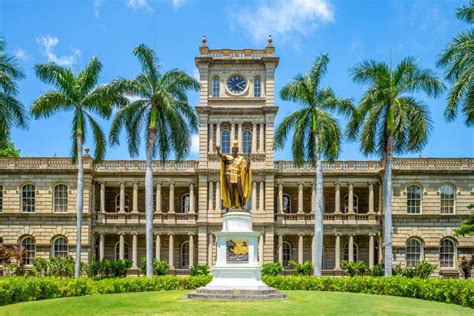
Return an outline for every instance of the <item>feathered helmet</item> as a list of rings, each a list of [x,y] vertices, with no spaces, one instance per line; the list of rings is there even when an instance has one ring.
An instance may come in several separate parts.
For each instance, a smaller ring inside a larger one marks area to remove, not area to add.
[[[232,148],[237,148],[238,150],[239,146],[238,141],[237,140],[233,140],[232,143]]]

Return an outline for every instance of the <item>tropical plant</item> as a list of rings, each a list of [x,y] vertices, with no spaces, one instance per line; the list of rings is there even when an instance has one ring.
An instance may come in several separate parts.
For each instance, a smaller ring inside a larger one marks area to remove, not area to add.
[[[191,277],[192,276],[204,276],[209,275],[209,266],[205,264],[198,264],[190,268]]]
[[[465,256],[462,257],[459,263],[459,267],[462,273],[464,278],[467,279],[471,277],[471,271],[474,266],[474,255],[470,255],[472,256],[469,258]]]
[[[313,265],[310,261],[306,261],[302,263],[299,263],[292,260],[288,261],[292,269],[292,275],[297,276],[311,276],[314,272],[314,267]]]
[[[460,227],[456,228],[454,231],[454,235],[459,236],[474,236],[474,211],[471,211],[471,212],[468,218],[462,221]],[[472,204],[468,206],[469,211],[470,210],[474,209],[474,204]]]
[[[0,157],[15,158],[20,156],[20,150],[16,149],[14,144],[11,140],[7,138],[8,139],[2,140],[0,138]]]
[[[436,268],[436,266],[424,261],[421,261],[417,263],[415,267],[403,267],[399,264],[393,268],[393,275],[397,275],[409,278],[413,278],[415,277],[425,279],[429,278],[429,276],[433,273]]]
[[[474,123],[474,29],[471,27],[470,29],[455,35],[440,56],[437,65],[445,69],[445,77],[452,85],[448,95],[447,106],[444,113],[446,120],[451,121],[455,119],[460,108],[464,116],[466,125],[471,127]],[[470,0],[467,5],[463,5],[458,8],[456,12],[456,17],[460,20],[469,23],[471,26],[474,22],[474,1]]]
[[[154,258],[152,262],[153,268],[153,274],[156,276],[160,276],[167,275],[169,270],[169,265],[167,261],[163,261],[155,259]],[[146,257],[143,257],[141,263],[140,269],[140,273],[146,274]]]
[[[283,271],[283,267],[281,263],[279,262],[275,262],[277,263],[269,263],[263,264],[262,269],[261,271],[262,275],[274,276],[281,275]]]
[[[299,74],[289,83],[280,90],[280,99],[292,101],[301,105],[300,109],[293,112],[284,119],[278,127],[275,136],[275,148],[280,150],[284,146],[289,133],[294,130],[292,145],[292,153],[296,164],[300,165],[305,159],[316,165],[315,180],[316,184],[315,213],[315,241],[314,245],[315,261],[314,274],[320,277],[322,266],[323,232],[323,177],[321,163],[321,157],[331,160],[336,159],[339,155],[341,143],[341,132],[337,121],[330,114],[337,113],[347,116],[357,115],[357,112],[350,99],[339,99],[331,88],[321,88],[321,79],[325,76],[329,60],[328,55],[324,54],[319,56],[306,74]]]
[[[369,269],[367,265],[362,261],[351,262],[346,260],[341,261],[341,266],[346,269],[347,273],[350,277],[353,277],[357,275],[360,276],[368,275],[370,270]]]
[[[369,85],[360,102],[359,109],[360,115],[352,117],[348,125],[347,132],[349,139],[355,140],[360,135],[361,150],[366,155],[377,153],[381,158],[385,169],[383,182],[384,202],[384,233],[385,255],[384,262],[385,276],[390,276],[392,272],[392,207],[391,203],[392,191],[392,158],[394,154],[402,154],[408,152],[418,152],[426,145],[431,127],[431,122],[428,107],[410,94],[422,92],[429,96],[436,97],[442,93],[444,86],[433,72],[419,67],[415,58],[407,57],[394,68],[383,62],[371,61],[364,61],[350,70],[354,82]]]
[[[28,119],[26,111],[21,102],[16,99],[18,92],[18,88],[17,81],[22,79],[26,76],[18,63],[16,58],[6,53],[6,40],[0,37],[0,142],[5,142],[9,141],[9,135],[12,127],[17,127],[26,129],[28,126]]]
[[[98,161],[103,160],[106,149],[106,137],[99,124],[93,117],[91,113],[95,113],[102,118],[107,118],[111,116],[113,104],[126,102],[125,98],[111,96],[106,94],[106,89],[96,87],[102,67],[100,61],[95,57],[90,60],[85,69],[75,75],[70,68],[63,67],[53,62],[35,65],[36,76],[43,82],[53,85],[56,89],[45,93],[34,101],[31,111],[34,119],[48,118],[60,111],[72,111],[73,115],[71,136],[72,146],[72,159],[77,162],[78,171],[77,178],[76,208],[77,214],[77,235],[76,258],[81,258],[81,232],[83,212],[83,146],[86,140],[87,124],[92,130],[95,147],[94,158]],[[75,267],[75,276],[80,277],[80,260],[76,260]]]
[[[152,163],[155,156],[159,156],[162,166],[173,151],[176,159],[180,160],[187,156],[191,147],[191,134],[198,129],[198,119],[194,110],[188,101],[187,90],[199,90],[199,83],[192,77],[180,70],[175,69],[162,73],[156,53],[145,45],[141,44],[132,51],[140,63],[142,72],[133,80],[119,78],[106,87],[111,93],[121,96],[126,95],[137,99],[121,107],[114,117],[110,132],[109,139],[112,145],[120,144],[120,133],[123,128],[126,132],[129,152],[132,157],[138,156],[142,132],[146,138],[145,202],[146,222],[146,255],[147,259],[146,274],[150,278],[153,274],[153,178]]]

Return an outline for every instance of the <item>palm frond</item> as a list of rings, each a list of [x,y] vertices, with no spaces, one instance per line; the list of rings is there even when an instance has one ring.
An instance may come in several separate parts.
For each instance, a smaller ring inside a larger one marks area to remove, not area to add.
[[[102,67],[102,63],[98,59],[97,57],[93,57],[86,66],[84,70],[80,72],[78,76],[78,80],[81,86],[81,91],[85,94],[91,90],[97,84]]]
[[[141,44],[133,50],[133,53],[137,58],[141,64],[142,72],[146,74],[151,85],[153,91],[160,75],[159,71],[161,67],[155,52],[144,44]]]
[[[10,131],[13,126],[24,129],[28,128],[28,116],[26,111],[22,103],[15,99],[13,96],[2,93],[0,93],[0,131],[1,135],[6,134]]]
[[[68,95],[71,99],[74,95],[74,89],[76,80],[72,71],[68,68],[63,67],[53,62],[43,64],[39,64],[35,65],[35,72],[37,77],[42,81],[46,83],[51,84],[57,88],[66,95]]]
[[[461,20],[471,24],[474,23],[474,4],[472,0],[469,0],[469,4],[458,7],[456,11],[456,17]]]
[[[92,134],[93,132],[94,150],[94,160],[97,162],[101,161],[104,159],[107,146],[106,138],[105,134],[99,125],[90,114],[84,111],[84,113],[86,116],[91,126]]]

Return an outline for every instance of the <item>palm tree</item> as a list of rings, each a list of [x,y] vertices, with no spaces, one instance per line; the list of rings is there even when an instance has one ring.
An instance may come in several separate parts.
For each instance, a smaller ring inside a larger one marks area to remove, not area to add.
[[[392,211],[391,207],[392,185],[392,160],[393,154],[402,154],[406,152],[418,152],[426,145],[431,127],[429,108],[410,94],[423,92],[428,96],[437,97],[442,93],[444,86],[432,71],[420,68],[414,58],[408,57],[400,62],[394,70],[384,62],[370,61],[364,61],[350,70],[354,82],[369,85],[360,102],[359,109],[360,115],[355,117],[349,122],[347,131],[350,139],[357,139],[361,127],[360,141],[362,152],[366,155],[375,153],[381,156],[385,167],[384,180],[384,213],[385,275],[389,277],[392,273]]]
[[[453,121],[456,117],[460,106],[465,119],[465,124],[471,127],[474,123],[474,32],[474,28],[468,30],[457,34],[442,53],[438,61],[438,66],[445,68],[445,79],[449,81],[452,85],[448,95],[448,103],[444,113],[447,121]],[[474,1],[469,1],[469,5],[464,5],[458,8],[456,14],[457,18],[472,25],[474,22]]]
[[[138,156],[141,136],[144,132],[146,143],[145,203],[146,221],[146,275],[150,278],[153,274],[153,178],[152,165],[153,159],[157,154],[163,164],[173,151],[176,159],[180,160],[187,156],[191,147],[191,134],[198,129],[198,117],[188,101],[187,90],[199,90],[199,83],[185,72],[175,69],[163,73],[159,72],[161,67],[155,52],[142,43],[133,50],[133,54],[137,57],[141,65],[142,73],[132,80],[120,78],[112,82],[108,87],[112,94],[129,96],[138,99],[120,108],[114,118],[110,132],[109,138],[111,145],[118,145],[120,141],[119,137],[122,129],[126,130],[129,153],[132,157]]]
[[[11,56],[5,52],[6,48],[6,41],[2,38],[0,38],[0,144],[6,143],[8,142],[10,130],[14,126],[21,128],[28,128],[28,120],[26,111],[22,103],[15,98],[18,92],[18,86],[16,81],[24,78],[25,75],[14,56]]]
[[[125,101],[118,98],[114,98],[106,94],[106,89],[96,87],[102,67],[100,61],[94,56],[84,69],[75,76],[71,69],[63,67],[55,63],[39,64],[35,65],[36,76],[43,82],[53,85],[56,89],[45,93],[34,101],[31,111],[34,118],[47,118],[61,111],[72,111],[73,115],[71,136],[72,144],[72,159],[77,162],[78,169],[76,205],[77,217],[77,231],[75,277],[80,277],[81,239],[81,234],[83,211],[83,145],[86,140],[87,124],[91,128],[95,145],[94,157],[97,162],[104,158],[106,147],[106,137],[100,126],[90,113],[94,113],[103,118],[110,118],[112,110],[112,105]]]
[[[305,159],[316,163],[316,186],[315,225],[314,230],[315,237],[314,250],[315,254],[314,271],[315,276],[321,276],[322,264],[323,234],[323,177],[321,163],[321,156],[330,160],[336,159],[340,153],[341,133],[338,123],[330,114],[335,112],[346,116],[357,115],[356,109],[352,104],[351,100],[337,98],[331,88],[320,88],[321,79],[326,73],[329,58],[326,53],[317,58],[307,74],[298,74],[291,82],[280,90],[280,99],[293,101],[300,104],[301,108],[295,111],[285,118],[278,127],[275,136],[275,149],[281,149],[284,145],[290,131],[294,130],[292,145],[292,153],[296,164],[300,165]]]

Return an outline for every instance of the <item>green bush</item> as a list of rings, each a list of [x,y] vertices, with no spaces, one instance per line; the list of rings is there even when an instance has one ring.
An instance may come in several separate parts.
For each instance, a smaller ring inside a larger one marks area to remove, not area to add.
[[[131,261],[127,259],[121,260],[122,259],[114,260],[109,260],[105,259],[101,261],[97,261],[93,260],[87,267],[86,265],[87,275],[95,279],[111,278],[118,277],[124,277],[127,275],[128,269],[130,269],[132,265]]]
[[[459,268],[465,279],[467,279],[471,277],[471,271],[474,266],[474,254],[473,256],[472,254],[470,259],[465,256],[462,257],[459,263]]]
[[[169,265],[167,261],[162,261],[155,259],[153,259],[153,275],[158,276],[163,276],[168,274],[169,269]],[[144,275],[146,274],[146,257],[143,257],[141,261],[140,269],[140,273]]]
[[[295,276],[309,276],[313,275],[313,265],[310,261],[306,261],[300,264],[290,259],[289,263],[292,269],[292,274]]]
[[[408,278],[399,276],[389,277],[361,277],[357,276],[349,278],[341,278],[298,276],[263,276],[262,278],[265,283],[271,287],[281,290],[299,290],[352,292],[382,295],[409,297],[427,300],[451,303],[474,308],[474,280],[454,279],[432,279]]]
[[[409,278],[412,278],[416,277],[425,279],[430,277],[430,276],[434,271],[436,268],[436,266],[431,264],[424,261],[420,261],[415,267],[406,267],[404,268],[400,265],[395,266],[393,269],[393,275],[398,275]]]
[[[88,278],[68,279],[52,277],[40,277],[36,278],[26,277],[12,277],[0,278],[0,305],[4,305],[19,302],[54,298],[101,294],[152,291],[157,291],[187,289],[194,289],[204,286],[212,280],[212,276],[196,276],[186,277],[172,276],[171,275],[148,278],[143,277],[127,278],[114,278],[95,280]]]
[[[341,266],[346,269],[347,274],[351,277],[358,276],[371,276],[376,277],[383,276],[384,274],[384,266],[381,264],[374,265],[374,266],[371,270],[363,261],[351,262],[345,260],[341,262]]]
[[[208,265],[204,264],[198,264],[190,268],[191,276],[205,276],[209,275],[209,269]]]
[[[283,267],[281,263],[277,262],[275,263],[271,263],[263,264],[261,272],[262,275],[274,276],[281,275],[283,271]]]

